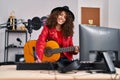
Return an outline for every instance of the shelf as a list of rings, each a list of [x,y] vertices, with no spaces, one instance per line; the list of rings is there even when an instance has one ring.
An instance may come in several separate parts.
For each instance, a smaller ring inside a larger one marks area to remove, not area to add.
[[[6,32],[10,32],[17,33],[26,33],[28,31],[24,30],[6,30]]]
[[[5,47],[5,49],[12,48],[25,48],[23,47]]]
[[[24,47],[20,45],[12,45],[13,44],[9,45],[10,44],[9,40],[11,39],[12,41],[12,38],[8,36],[15,34],[25,35],[25,42],[27,42],[27,30],[5,30],[5,43],[4,56],[4,62],[8,62],[9,50],[9,49],[13,49],[16,51],[18,50],[15,50],[16,49],[23,49]],[[19,36],[14,36],[17,37]],[[14,42],[12,43],[14,44]]]

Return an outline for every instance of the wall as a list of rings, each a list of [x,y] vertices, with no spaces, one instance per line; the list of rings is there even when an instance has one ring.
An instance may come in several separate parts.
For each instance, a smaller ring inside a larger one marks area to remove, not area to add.
[[[108,20],[109,24],[109,27],[118,28],[120,28],[120,12],[119,7],[120,9],[120,0],[109,0],[109,6],[108,4],[109,9],[108,7],[109,15],[109,22]]]

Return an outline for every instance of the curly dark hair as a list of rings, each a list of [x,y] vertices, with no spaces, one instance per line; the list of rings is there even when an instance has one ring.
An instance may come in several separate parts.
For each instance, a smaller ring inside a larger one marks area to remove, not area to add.
[[[71,14],[70,13],[65,11],[66,15],[66,20],[64,24],[63,24],[61,28],[62,28],[62,33],[65,38],[70,37],[68,36],[73,36],[74,31],[73,30],[74,26],[73,21],[74,21]],[[63,10],[59,11],[61,10],[56,10],[58,11],[55,11],[49,15],[48,20],[47,18],[46,25],[47,25],[49,29],[55,27],[57,24],[57,19],[58,15],[60,15],[62,11]]]

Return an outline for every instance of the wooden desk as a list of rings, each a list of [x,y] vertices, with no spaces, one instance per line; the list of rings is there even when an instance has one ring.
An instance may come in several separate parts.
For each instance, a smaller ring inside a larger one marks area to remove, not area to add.
[[[114,80],[112,79],[116,80],[120,80],[120,69],[116,68],[117,72],[117,74],[97,73],[88,73],[88,72],[84,70],[83,72],[82,70],[76,71],[77,70],[66,73],[59,73],[58,71],[54,70],[16,70],[16,65],[2,65],[4,66],[0,66],[0,80]]]

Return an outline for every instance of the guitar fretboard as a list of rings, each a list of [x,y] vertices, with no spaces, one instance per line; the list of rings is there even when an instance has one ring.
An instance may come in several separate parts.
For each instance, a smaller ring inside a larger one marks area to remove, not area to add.
[[[56,53],[68,52],[76,50],[75,49],[75,47],[68,47],[64,48],[58,48],[49,50],[48,52],[53,54]]]

